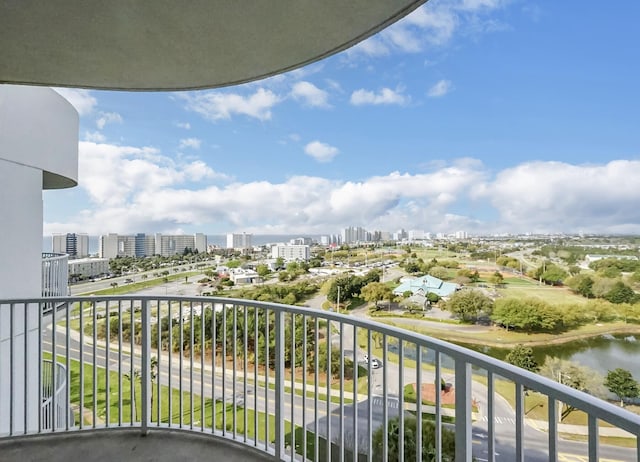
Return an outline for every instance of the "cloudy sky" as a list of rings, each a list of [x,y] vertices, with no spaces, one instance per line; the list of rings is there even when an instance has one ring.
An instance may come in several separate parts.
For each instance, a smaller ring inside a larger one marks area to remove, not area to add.
[[[594,1],[462,0],[432,0],[397,24],[349,50],[291,73],[248,84],[219,90],[165,93],[136,93],[60,89],[80,113],[79,187],[44,193],[45,232],[126,233],[147,232],[219,234],[244,231],[259,234],[330,234],[350,225],[374,230],[420,229],[431,232],[587,232],[640,233],[640,65],[640,2],[623,0],[606,4]]]

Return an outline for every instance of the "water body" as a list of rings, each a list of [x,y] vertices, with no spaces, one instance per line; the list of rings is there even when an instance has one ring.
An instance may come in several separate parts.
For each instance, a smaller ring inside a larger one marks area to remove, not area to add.
[[[539,364],[543,364],[547,357],[555,357],[575,362],[595,370],[605,376],[608,371],[617,368],[622,368],[630,371],[636,379],[640,379],[640,336],[627,335],[612,335],[606,334],[601,336],[555,345],[532,347],[535,357]],[[509,349],[479,346],[474,345],[460,345],[502,360],[508,355]]]

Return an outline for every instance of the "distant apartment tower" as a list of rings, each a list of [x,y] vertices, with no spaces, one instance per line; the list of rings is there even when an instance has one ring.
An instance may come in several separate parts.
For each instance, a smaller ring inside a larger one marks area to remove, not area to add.
[[[408,234],[408,238],[410,241],[426,239],[424,230],[409,230]]]
[[[205,252],[207,251],[207,240],[205,235],[201,233],[198,233],[194,235],[165,235],[158,233],[155,236],[155,253],[165,257],[183,253],[187,249],[191,249],[192,251]]]
[[[401,241],[408,238],[408,234],[405,229],[401,229],[394,233],[393,234],[393,240],[397,241]]]
[[[281,257],[285,262],[298,261],[308,261],[310,258],[310,245],[290,244],[277,244],[272,247],[272,258],[276,259]]]
[[[455,234],[455,238],[458,239],[467,239],[468,235],[466,231],[457,231]]]
[[[252,249],[252,234],[242,233],[243,234],[228,233],[227,236],[227,245],[226,247],[230,249],[243,250]]]
[[[289,241],[289,244],[294,245],[311,245],[313,240],[309,237],[297,237],[299,238],[294,238]]]
[[[139,233],[134,235],[120,235],[112,233],[100,237],[100,258],[111,258],[127,256],[134,257],[141,257],[150,256],[158,254],[162,256],[170,256],[184,252],[187,248],[201,252],[207,252],[207,246],[206,236],[201,233],[193,235],[164,235],[159,233],[154,235],[147,235],[143,233]]]
[[[342,232],[342,242],[346,244],[356,243],[369,241],[369,234],[364,228],[360,227],[347,227]]]
[[[73,258],[83,258],[89,256],[89,236],[86,234],[67,233],[65,234],[53,234],[52,239],[52,253],[67,254]]]

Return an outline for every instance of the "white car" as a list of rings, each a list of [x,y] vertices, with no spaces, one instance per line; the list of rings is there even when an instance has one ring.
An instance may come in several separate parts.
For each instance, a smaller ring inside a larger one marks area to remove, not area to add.
[[[377,369],[382,367],[382,362],[375,358],[371,360],[370,364],[372,369]]]

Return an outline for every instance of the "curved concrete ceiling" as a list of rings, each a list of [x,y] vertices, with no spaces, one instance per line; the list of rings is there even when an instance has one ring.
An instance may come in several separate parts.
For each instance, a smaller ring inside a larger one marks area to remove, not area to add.
[[[255,80],[296,68],[343,50],[379,31],[414,10],[427,0],[190,0],[186,1],[166,0],[143,1],[129,0],[0,0],[0,82],[39,85],[132,90],[171,90],[221,87]]]

